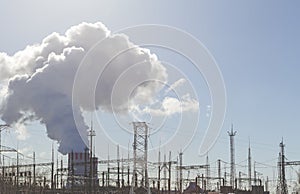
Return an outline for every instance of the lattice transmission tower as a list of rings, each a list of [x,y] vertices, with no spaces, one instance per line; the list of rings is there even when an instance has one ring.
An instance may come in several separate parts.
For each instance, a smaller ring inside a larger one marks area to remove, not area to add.
[[[286,166],[284,150],[285,144],[284,146],[283,139],[279,145],[281,149],[280,150],[278,161],[278,182],[277,186],[276,191],[277,194],[288,194],[287,186],[286,182],[285,173],[285,164]]]
[[[147,165],[148,157],[148,145],[149,129],[146,123],[144,122],[133,122],[134,135],[133,150],[134,157],[133,172],[133,179],[132,183],[133,187],[143,186],[146,190],[147,188],[148,194],[150,191],[148,176],[148,163]],[[140,185],[139,183],[140,180]]]

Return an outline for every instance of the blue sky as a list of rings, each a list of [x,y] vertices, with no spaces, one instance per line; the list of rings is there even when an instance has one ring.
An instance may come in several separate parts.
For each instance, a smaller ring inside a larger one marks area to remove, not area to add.
[[[232,122],[238,132],[236,138],[236,162],[245,160],[247,156],[248,139],[250,138],[254,160],[262,162],[271,161],[272,166],[276,164],[276,159],[279,149],[279,143],[283,137],[286,143],[286,157],[291,160],[300,160],[299,142],[300,90],[299,64],[300,46],[299,1],[258,1],[158,1],[96,1],[17,1],[0,2],[0,22],[1,26],[0,51],[11,54],[26,47],[26,45],[40,42],[46,36],[55,31],[63,34],[71,26],[84,22],[93,22],[102,21],[110,30],[115,31],[130,26],[142,24],[157,24],[168,25],[179,28],[191,34],[204,44],[216,60],[222,73],[226,87],[227,95],[227,109],[225,121],[218,141],[209,154],[212,162],[220,158],[229,161],[229,153],[227,132]],[[204,162],[205,158],[193,156],[193,146],[186,153],[186,161],[191,163]],[[46,136],[38,138],[33,135],[37,142],[44,141],[50,143]],[[168,59],[168,54],[161,52],[155,54],[164,59]],[[33,133],[44,134],[39,132],[40,126],[33,125]],[[6,143],[11,139],[15,141],[11,134],[6,134],[7,138]],[[50,148],[37,148],[45,151]]]

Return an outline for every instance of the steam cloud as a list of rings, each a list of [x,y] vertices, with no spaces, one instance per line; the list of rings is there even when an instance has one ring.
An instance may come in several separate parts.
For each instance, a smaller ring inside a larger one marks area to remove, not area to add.
[[[59,143],[59,151],[64,154],[71,151],[82,151],[87,143],[87,126],[82,115],[82,111],[100,109],[107,111],[128,111],[132,101],[139,102],[149,102],[162,85],[157,82],[164,83],[167,79],[166,69],[150,51],[144,48],[140,48],[129,41],[128,37],[122,34],[113,34],[101,23],[82,23],[67,30],[64,35],[53,33],[45,38],[40,44],[31,45],[11,56],[5,53],[0,53],[0,99],[0,111],[1,119],[8,124],[17,124],[27,119],[39,121],[46,126],[48,136]],[[73,89],[75,81],[77,85]],[[142,80],[153,80],[148,82]],[[81,138],[80,134],[84,134]]]

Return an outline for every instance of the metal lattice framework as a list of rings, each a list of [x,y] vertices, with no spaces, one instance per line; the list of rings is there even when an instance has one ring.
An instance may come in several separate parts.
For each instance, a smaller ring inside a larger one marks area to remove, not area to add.
[[[288,193],[288,189],[285,176],[285,167],[288,166],[298,166],[300,165],[300,161],[285,161],[286,157],[285,159],[284,149],[285,145],[284,146],[283,139],[282,141],[279,145],[281,149],[280,150],[278,161],[278,182],[276,190],[276,193],[281,194],[286,194]]]
[[[284,148],[285,146],[282,141],[279,146],[280,146],[281,149],[279,154],[278,165],[278,183],[276,191],[278,191],[275,193],[286,194],[288,193],[286,181],[285,174],[285,159]]]
[[[1,152],[3,151],[2,148],[3,147],[2,144],[1,139],[2,139],[1,135],[2,131],[9,127],[9,125],[5,124],[4,125],[0,125],[0,165],[2,165],[1,156]]]
[[[148,176],[147,163],[148,140],[148,127],[146,123],[144,122],[133,122],[134,134],[133,151],[134,156],[133,173],[133,179],[132,183],[134,187],[138,186],[138,180],[142,181],[141,182],[141,186],[143,186],[147,188],[149,188]]]

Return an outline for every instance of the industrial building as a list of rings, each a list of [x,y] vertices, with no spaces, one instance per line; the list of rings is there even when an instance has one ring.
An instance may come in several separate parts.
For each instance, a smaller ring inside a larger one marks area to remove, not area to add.
[[[68,154],[68,175],[67,186],[68,188],[75,187],[79,187],[84,186],[88,183],[93,183],[91,184],[96,185],[98,182],[98,158],[96,157],[91,157],[88,149],[87,149],[83,152],[72,152]]]

